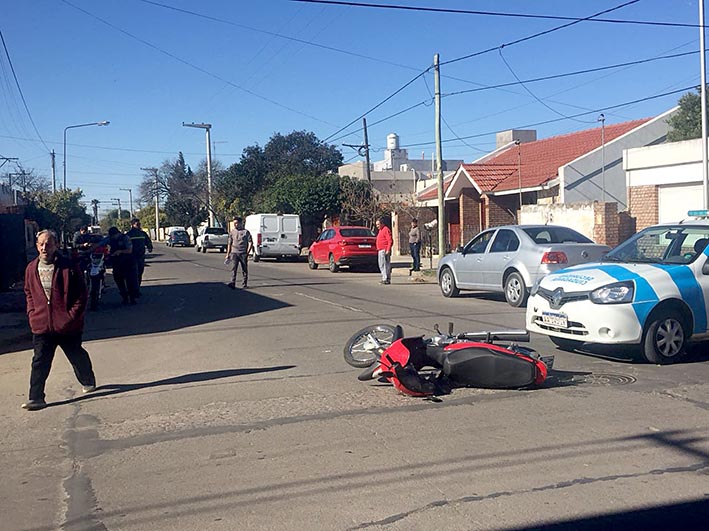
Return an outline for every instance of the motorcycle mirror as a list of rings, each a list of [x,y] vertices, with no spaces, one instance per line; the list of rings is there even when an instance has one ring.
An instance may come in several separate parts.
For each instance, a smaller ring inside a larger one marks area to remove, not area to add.
[[[434,324],[433,328],[436,333],[440,335],[440,331],[438,323]]]
[[[451,336],[453,335],[454,325],[454,323],[453,322],[449,322],[448,325],[448,335]]]

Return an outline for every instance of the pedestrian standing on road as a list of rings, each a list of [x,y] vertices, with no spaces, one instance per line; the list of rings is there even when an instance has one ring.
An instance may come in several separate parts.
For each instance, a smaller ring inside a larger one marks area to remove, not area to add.
[[[108,241],[113,269],[113,276],[120,293],[122,300],[122,304],[136,304],[138,296],[138,272],[136,262],[132,252],[132,244],[130,238],[125,234],[121,233],[117,227],[113,226],[108,230]]]
[[[131,229],[125,234],[130,238],[132,246],[132,254],[135,259],[137,268],[137,277],[138,289],[137,296],[140,297],[140,287],[142,283],[142,279],[145,266],[145,261],[146,247],[149,252],[153,253],[153,244],[148,234],[142,230],[140,220],[134,217],[131,221]]]
[[[409,232],[409,245],[413,263],[412,266],[412,271],[420,271],[420,261],[421,239],[420,229],[418,226],[418,222],[417,218],[413,218],[411,222],[411,228]]]
[[[375,224],[378,231],[376,238],[376,246],[378,253],[378,262],[382,278],[380,284],[388,285],[391,281],[391,255],[393,243],[392,235],[391,231],[387,225],[385,218],[382,217],[376,220]]]
[[[28,402],[22,404],[22,408],[34,411],[46,407],[45,396],[45,385],[50,372],[53,359],[57,346],[61,347],[72,366],[84,394],[95,390],[96,382],[89,354],[82,346],[82,338],[87,300],[87,290],[83,275],[78,266],[57,253],[57,236],[53,231],[43,230],[38,235],[36,244],[39,256],[30,262],[26,268],[24,289],[26,297],[28,319],[33,336],[34,353],[32,361]]]
[[[253,247],[252,237],[249,231],[244,228],[243,218],[238,216],[234,218],[235,227],[230,232],[228,237],[227,252],[227,259],[232,262],[231,281],[227,284],[229,288],[235,289],[236,279],[239,266],[241,266],[243,279],[242,288],[247,290],[248,286],[248,259]]]

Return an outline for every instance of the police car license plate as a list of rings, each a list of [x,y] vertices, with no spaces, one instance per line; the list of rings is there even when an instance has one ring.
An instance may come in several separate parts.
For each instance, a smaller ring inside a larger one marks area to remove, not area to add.
[[[564,314],[557,313],[551,312],[542,312],[542,322],[545,324],[561,328],[568,328],[568,317]]]
[[[359,244],[358,247],[361,248],[371,248],[371,244]]]

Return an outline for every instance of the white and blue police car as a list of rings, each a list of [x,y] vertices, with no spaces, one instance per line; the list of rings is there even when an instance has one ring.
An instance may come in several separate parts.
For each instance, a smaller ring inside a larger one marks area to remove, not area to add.
[[[705,211],[690,211],[688,219],[677,223],[661,224],[644,229],[613,249],[598,263],[589,263],[564,269],[547,275],[533,286],[527,306],[526,326],[529,331],[547,335],[559,348],[571,350],[581,347],[583,343],[639,345],[644,358],[649,362],[663,364],[675,361],[684,354],[688,342],[709,338],[709,214]]]

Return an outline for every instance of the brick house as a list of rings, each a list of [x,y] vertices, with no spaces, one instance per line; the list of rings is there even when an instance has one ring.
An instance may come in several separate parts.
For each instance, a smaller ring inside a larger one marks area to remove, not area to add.
[[[444,183],[444,198],[446,212],[448,247],[454,248],[488,227],[520,222],[520,214],[522,205],[553,204],[566,204],[595,201],[616,203],[616,210],[627,210],[625,173],[622,166],[623,152],[626,148],[652,145],[665,142],[668,126],[665,120],[677,110],[673,109],[659,116],[609,125],[553,137],[537,140],[535,131],[512,130],[497,134],[497,149],[472,163],[460,165],[454,175]],[[437,190],[434,184],[418,194],[419,203],[428,207],[437,208]]]

